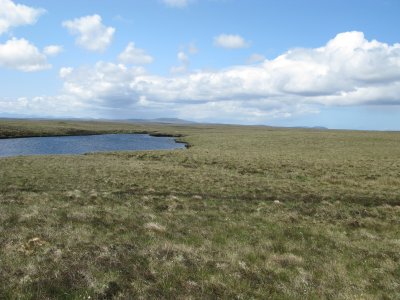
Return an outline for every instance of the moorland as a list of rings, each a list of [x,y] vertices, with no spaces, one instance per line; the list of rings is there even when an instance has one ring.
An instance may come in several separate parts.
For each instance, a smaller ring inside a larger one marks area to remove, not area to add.
[[[188,149],[165,151],[116,152],[79,155],[10,157],[0,159],[0,299],[264,299],[268,298],[287,299],[398,299],[400,294],[400,132],[348,131],[277,128],[262,126],[131,124],[100,122],[1,120],[0,137],[40,136],[115,133],[150,133],[154,135],[170,135],[189,145]]]

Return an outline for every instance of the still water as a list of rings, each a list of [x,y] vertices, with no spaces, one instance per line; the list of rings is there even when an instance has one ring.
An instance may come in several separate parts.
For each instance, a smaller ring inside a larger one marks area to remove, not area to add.
[[[174,139],[170,137],[155,137],[145,134],[105,134],[103,135],[77,136],[49,137],[15,138],[9,139],[0,139],[0,157],[27,155],[42,155],[65,154],[81,154],[93,152],[116,151],[149,150],[164,150],[184,148],[186,146],[181,143],[176,143]]]

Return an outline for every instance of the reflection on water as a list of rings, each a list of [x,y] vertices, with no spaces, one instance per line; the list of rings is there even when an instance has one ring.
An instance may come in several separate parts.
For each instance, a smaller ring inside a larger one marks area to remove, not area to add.
[[[145,134],[107,134],[103,135],[77,136],[49,137],[16,138],[10,139],[0,139],[0,157],[26,155],[40,155],[63,154],[82,154],[92,152],[117,151],[142,150],[162,150],[184,148],[184,144],[180,143],[176,143],[174,139],[170,137],[155,137]]]

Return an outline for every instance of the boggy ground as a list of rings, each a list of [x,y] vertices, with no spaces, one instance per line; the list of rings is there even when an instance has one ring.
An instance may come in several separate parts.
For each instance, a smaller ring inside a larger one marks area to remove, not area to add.
[[[107,153],[72,156],[45,156],[0,158],[0,299],[40,299],[253,299],[277,298],[282,299],[400,299],[400,133],[336,131],[210,125],[206,126],[140,125],[88,122],[0,121],[0,136],[84,134],[106,132],[147,132],[175,135],[192,146],[186,150]]]

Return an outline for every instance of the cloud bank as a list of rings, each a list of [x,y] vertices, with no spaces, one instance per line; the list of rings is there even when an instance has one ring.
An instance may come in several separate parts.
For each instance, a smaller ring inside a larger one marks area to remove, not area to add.
[[[168,114],[191,119],[220,121],[227,120],[246,123],[265,122],[275,118],[287,118],[300,114],[316,113],[321,106],[368,105],[400,105],[400,43],[391,45],[374,40],[368,41],[362,32],[347,32],[339,34],[322,47],[316,48],[292,49],[275,58],[250,65],[236,66],[217,71],[198,71],[170,77],[158,76],[147,73],[143,67],[129,67],[122,63],[100,62],[91,67],[71,68],[64,68],[59,71],[64,84],[63,95],[45,100],[57,102],[60,97],[64,99],[60,106],[65,105],[65,99],[70,99],[82,115],[85,108],[87,116],[119,117],[124,118],[150,112],[154,115],[164,115]],[[185,61],[184,55],[178,55],[178,59]]]

